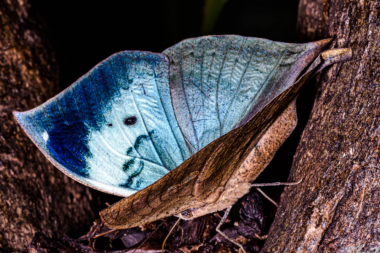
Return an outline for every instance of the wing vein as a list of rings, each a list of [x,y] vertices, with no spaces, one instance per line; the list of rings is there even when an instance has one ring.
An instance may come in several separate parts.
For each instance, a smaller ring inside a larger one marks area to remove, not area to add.
[[[123,128],[120,125],[119,121],[118,121],[114,111],[114,107],[112,103],[110,103],[111,105],[111,110],[116,122],[116,123],[121,131],[121,132],[123,136],[133,148],[139,156],[140,158],[141,156],[135,148],[134,146],[128,137],[125,133]],[[90,76],[90,82],[93,89],[95,96],[96,101],[97,99],[98,105],[99,103],[100,105],[98,96],[97,91],[94,86],[93,78],[92,77],[90,73],[89,78]],[[100,129],[99,127],[99,132],[102,136]],[[104,139],[107,143],[108,143],[106,139]],[[108,94],[108,89],[107,92]]]
[[[231,85],[231,80],[233,75],[235,71],[238,60],[239,59],[240,59],[242,55],[241,56],[241,52],[247,40],[247,38],[245,38],[244,41],[241,46],[239,50],[239,54],[238,52],[239,58],[238,56],[237,62],[235,59],[234,66],[233,68],[232,68],[229,80],[229,84]],[[228,110],[226,113],[227,115]],[[224,122],[224,119],[223,120]]]
[[[136,108],[138,113],[142,120],[143,125],[146,133],[150,140],[151,144],[153,147],[155,151],[156,155],[161,163],[162,166],[163,164],[163,162],[161,158],[153,141],[151,137],[150,136],[148,129],[147,129],[145,121],[137,104],[135,99],[134,94],[130,88],[129,90],[133,100],[135,108]],[[166,170],[170,171],[169,169]]]
[[[78,115],[82,114],[80,112],[78,103],[77,98],[75,92],[75,90],[73,89],[71,89],[73,97],[75,104],[75,108],[78,113]],[[100,136],[102,141],[105,145],[109,147],[109,145],[104,139],[102,135],[103,134],[98,135]],[[102,151],[99,148],[94,145],[92,145],[92,149],[93,147],[97,152]],[[112,177],[112,175],[107,171],[102,170],[102,172],[107,174],[108,176]],[[86,101],[86,106],[87,104],[87,99]],[[95,124],[97,125],[96,121]],[[100,130],[99,126],[98,127]]]
[[[265,80],[259,89],[251,100],[252,101],[254,101],[263,87],[265,87],[267,83],[270,79],[270,78],[274,72],[278,67],[281,62],[282,59],[284,55],[284,52],[282,52],[282,53],[275,65],[271,71],[267,76]],[[244,115],[246,114],[249,107],[247,107],[245,111]],[[273,41],[271,47],[271,48],[275,45]]]
[[[164,166],[163,165],[161,158],[158,153],[156,148],[151,138],[150,139],[150,140],[160,161],[161,161],[161,164],[158,164],[143,158],[142,159],[141,155],[139,159],[141,159],[145,161],[148,161],[157,165],[159,165],[169,171],[170,171],[169,169]],[[142,119],[144,127],[148,136],[150,137],[149,133],[146,127],[145,122],[137,105],[134,97],[132,93],[131,89],[129,89],[131,95],[135,106],[139,114]],[[108,63],[109,65],[113,76],[115,76],[114,74],[114,70],[112,65],[109,61]],[[137,151],[133,145],[133,148]]]
[[[166,169],[166,168],[158,164],[152,162],[141,157],[136,157],[122,154],[122,153],[115,151],[114,153],[120,157],[124,158],[125,159],[138,159],[144,161],[148,163],[152,163],[153,164],[158,165]],[[78,113],[80,114],[79,108],[76,96],[74,90],[72,89],[74,101],[75,101],[75,107]],[[104,144],[108,146],[108,147],[111,151],[114,150],[105,140],[103,136],[100,133],[100,137]],[[95,145],[91,146],[97,150],[95,151],[99,151],[99,150]]]
[[[219,123],[219,125],[220,137],[222,134],[222,124],[220,119],[219,104],[219,100],[218,102],[219,96],[219,86],[221,78],[222,73],[224,66],[229,50],[231,43],[231,41],[227,49],[223,59],[222,64],[219,75],[217,83],[216,96],[216,103],[217,115]]]
[[[179,149],[182,157],[182,161],[184,161],[185,160],[184,155],[182,152],[182,149],[181,149],[177,139],[174,133],[174,130],[171,124],[164,106],[162,100],[160,92],[158,91],[158,87],[156,78],[156,74],[153,68],[152,68],[154,75],[154,80],[157,93],[158,94],[160,103],[162,107],[168,123],[171,130],[171,132],[173,136],[176,141],[177,146]],[[169,89],[170,91],[170,88]]]
[[[237,94],[239,90],[243,79],[247,70],[248,69],[254,54],[255,50],[253,50],[253,51],[248,62],[247,61],[247,66],[245,68],[241,77],[239,81],[239,83],[234,94],[233,98],[232,98],[230,103],[226,112],[226,115],[227,115],[231,107],[237,96]],[[227,116],[224,117],[222,124],[222,128],[223,128],[225,121],[227,117]]]
[[[205,52],[204,47],[203,45],[202,60],[201,59],[200,75],[200,87],[202,93],[203,87],[203,72],[204,56]],[[200,141],[203,137],[205,130],[205,122],[203,119],[202,125],[203,125],[202,129],[202,133],[200,137],[197,141],[197,146],[199,146],[199,143]],[[205,117],[204,110],[204,103],[205,101],[203,96],[201,96],[202,104],[201,108],[202,110],[202,119],[206,118]]]
[[[52,124],[49,116],[45,109],[45,108],[42,104],[42,111],[44,112],[45,116],[48,120],[50,125],[50,128],[53,128],[53,124]],[[80,161],[80,159],[77,159],[79,158],[75,156],[71,151],[72,150],[68,150],[68,151],[75,160]],[[57,155],[59,154],[51,144],[50,147],[54,150]],[[44,125],[43,121],[40,121],[42,125],[46,128],[45,123]]]
[[[179,62],[180,66],[180,70],[181,84],[182,89],[184,94],[186,106],[188,110],[190,119],[190,121],[194,136],[196,138],[196,142],[198,143],[198,139],[196,134],[194,125],[190,109],[186,92],[184,86],[183,70],[182,67],[183,53],[183,49],[181,49],[181,57]],[[196,149],[198,152],[199,148],[198,145],[197,145]],[[192,145],[191,146],[194,148]],[[188,143],[188,140],[187,141]]]
[[[62,108],[59,103],[58,99],[55,99],[55,101],[57,105],[59,112],[60,110],[61,115],[63,115],[64,120],[68,125],[69,123],[66,116],[67,115],[63,112]],[[75,149],[77,151],[81,154],[82,154],[83,157],[87,157],[80,151],[81,150]]]

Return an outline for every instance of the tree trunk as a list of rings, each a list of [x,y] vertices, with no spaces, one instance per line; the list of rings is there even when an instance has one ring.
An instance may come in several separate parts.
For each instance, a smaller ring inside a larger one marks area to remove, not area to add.
[[[41,31],[41,26],[29,14],[30,9],[26,0],[4,0],[0,4],[0,131],[0,251],[5,252],[25,250],[36,232],[42,231],[52,237],[59,237],[70,229],[75,229],[84,224],[88,225],[94,217],[90,205],[91,195],[88,189],[72,181],[52,166],[25,135],[15,121],[12,115],[13,110],[23,111],[35,107],[48,99],[56,92],[58,87],[56,65],[52,54]]]
[[[351,47],[353,51],[353,59],[349,62],[336,64],[322,74],[318,82],[319,87],[310,119],[304,131],[294,159],[289,181],[296,181],[302,178],[302,183],[294,187],[287,187],[282,195],[281,202],[262,252],[373,252],[380,249],[380,167],[379,163],[380,127],[380,23],[379,15],[380,3],[375,0],[301,0],[299,7],[298,28],[299,34],[304,41],[311,41],[329,37],[334,38],[331,48]]]

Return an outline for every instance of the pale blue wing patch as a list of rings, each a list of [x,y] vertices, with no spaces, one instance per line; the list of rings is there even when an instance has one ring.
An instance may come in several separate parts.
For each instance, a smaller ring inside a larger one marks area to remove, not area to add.
[[[116,58],[111,63],[113,66],[115,76],[123,75],[123,73],[128,73],[128,81],[129,89],[125,89],[121,90],[124,99],[118,104],[133,105],[136,110],[134,114],[141,118],[139,122],[141,126],[133,125],[145,131],[139,136],[136,143],[136,148],[138,152],[146,153],[146,159],[153,158],[152,154],[155,154],[158,163],[160,163],[171,170],[175,168],[189,157],[189,152],[175,119],[172,107],[168,95],[161,97],[162,93],[170,93],[167,81],[167,70],[164,72],[156,70],[152,68],[152,63],[148,61],[142,62],[144,55],[141,53],[137,55],[130,55]],[[145,144],[150,137],[153,140],[149,142],[150,145]],[[127,68],[117,68],[120,64]],[[164,107],[163,101],[165,101],[167,108]],[[131,62],[131,64],[124,64],[127,62]]]
[[[121,52],[110,57],[99,64],[88,73],[63,92],[35,109],[21,113],[16,112],[15,116],[27,134],[47,157],[54,164],[66,174],[87,185],[103,191],[118,195],[128,196],[154,182],[179,165],[190,156],[190,152],[175,119],[173,108],[171,104],[168,76],[169,67],[167,58],[163,55],[159,54],[140,52]]]
[[[301,70],[294,71],[302,60],[316,45],[312,43],[304,44],[294,44],[275,42],[263,39],[231,35],[227,36],[209,36],[185,40],[162,52],[170,58],[170,87],[173,98],[173,106],[180,127],[191,151],[195,153],[214,140],[241,125],[248,115],[259,109],[257,105],[263,104],[279,94],[296,80]]]

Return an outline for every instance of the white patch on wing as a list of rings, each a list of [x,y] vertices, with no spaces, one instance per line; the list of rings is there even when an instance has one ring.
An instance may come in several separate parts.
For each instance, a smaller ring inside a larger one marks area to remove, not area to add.
[[[115,154],[115,151],[109,148],[112,143],[104,143],[104,131],[103,128],[101,132],[95,131],[91,131],[89,138],[88,146],[92,157],[86,157],[86,161],[89,169],[88,172],[91,179],[102,182],[104,184],[117,186],[124,183],[128,180],[128,176],[123,170],[123,166],[126,161],[122,153]],[[127,151],[128,147],[125,147],[125,152]]]
[[[123,138],[119,132],[119,137],[115,131],[112,135],[113,127],[104,126],[100,131],[92,130],[89,134],[87,143],[91,156],[86,157],[89,179],[101,183],[98,187],[106,185],[106,190],[103,186],[102,188],[107,191],[109,187],[116,187],[121,190],[126,187],[134,189],[135,188],[143,188],[159,179],[168,172],[163,166],[140,157],[136,151],[127,153],[129,150],[133,149],[132,145],[128,145],[125,140],[121,147],[120,144]],[[133,143],[136,143],[136,137],[133,137],[129,140]],[[118,143],[114,141],[118,139]],[[144,167],[140,170],[140,166]]]
[[[49,137],[48,133],[45,131],[42,133],[42,137],[46,143],[48,141]]]

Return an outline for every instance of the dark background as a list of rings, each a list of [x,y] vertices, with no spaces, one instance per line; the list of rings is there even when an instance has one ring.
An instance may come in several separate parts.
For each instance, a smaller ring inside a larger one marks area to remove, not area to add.
[[[125,50],[143,50],[155,52],[160,52],[186,38],[201,36],[201,28],[203,13],[204,0],[194,0],[116,1],[60,0],[31,0],[32,11],[37,12],[47,28],[49,38],[56,55],[60,70],[61,82],[61,88],[67,87],[101,61],[114,53]],[[213,34],[236,34],[245,36],[258,37],[287,42],[297,42],[295,34],[298,0],[229,0],[222,11]]]
[[[201,36],[201,30],[204,0],[122,1],[104,1],[100,2],[83,0],[31,0],[31,10],[37,15],[48,31],[48,38],[55,52],[60,72],[60,86],[61,90],[74,82],[98,63],[112,54],[124,50],[139,50],[160,52],[186,38]],[[287,42],[298,42],[296,34],[296,27],[298,0],[229,0],[223,9],[214,30],[213,34],[236,34],[245,36],[258,37]],[[261,182],[267,182],[286,181],[291,167],[293,157],[303,129],[308,119],[312,106],[315,90],[313,85],[309,84],[299,96],[298,103],[299,124],[293,134],[285,143],[278,152],[270,165],[256,181]],[[113,203],[120,198],[93,191],[99,198],[100,209],[106,207],[105,202]],[[263,189],[278,202],[283,187],[268,187]],[[268,216],[273,217],[275,209],[268,201]]]

